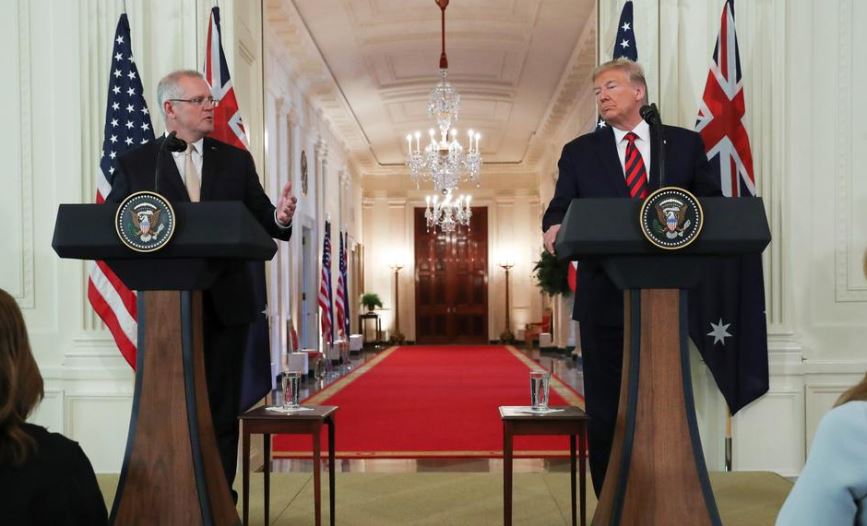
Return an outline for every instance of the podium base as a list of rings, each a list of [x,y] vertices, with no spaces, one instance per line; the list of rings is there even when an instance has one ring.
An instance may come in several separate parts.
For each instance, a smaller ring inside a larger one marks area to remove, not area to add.
[[[687,294],[685,289],[633,289],[624,291],[625,309],[624,352],[620,398],[613,445],[600,500],[591,524],[597,525],[665,525],[670,524],[721,525],[705,464],[695,416],[688,352]]]
[[[126,451],[110,520],[112,524],[238,525],[240,520],[233,504],[218,452],[208,403],[203,356],[201,291],[149,291],[138,293],[138,346],[134,398]]]

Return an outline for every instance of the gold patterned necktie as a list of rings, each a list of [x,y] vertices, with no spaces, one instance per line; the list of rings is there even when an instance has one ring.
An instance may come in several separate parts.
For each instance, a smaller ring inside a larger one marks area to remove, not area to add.
[[[200,202],[200,178],[193,160],[193,154],[195,151],[195,146],[190,142],[185,153],[185,170],[184,177],[189,196],[191,202]]]

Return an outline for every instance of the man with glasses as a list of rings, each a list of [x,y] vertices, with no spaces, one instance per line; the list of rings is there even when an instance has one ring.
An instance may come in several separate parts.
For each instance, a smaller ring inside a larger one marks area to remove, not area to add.
[[[154,175],[160,162],[159,192],[172,202],[225,201],[242,201],[266,231],[274,238],[289,240],[292,231],[291,225],[296,203],[290,181],[283,188],[275,208],[261,186],[250,153],[207,137],[214,129],[214,109],[218,103],[212,96],[210,87],[199,71],[181,70],[170,73],[160,80],[157,89],[158,102],[165,121],[167,135],[172,132],[187,143],[187,150],[158,156],[165,136],[118,156],[109,202],[119,202],[131,193],[154,189]],[[253,282],[243,261],[227,268],[211,288],[203,292],[204,357],[209,400],[218,447],[230,489],[235,476],[239,433],[237,419],[239,412],[243,350],[249,325],[256,316]]]

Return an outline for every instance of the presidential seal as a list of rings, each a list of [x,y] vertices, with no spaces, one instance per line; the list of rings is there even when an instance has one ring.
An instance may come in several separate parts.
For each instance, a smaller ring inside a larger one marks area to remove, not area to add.
[[[115,223],[116,231],[122,243],[131,249],[138,252],[153,252],[161,249],[168,243],[174,233],[175,225],[175,214],[170,204],[166,198],[159,194],[147,191],[133,193],[120,203],[116,214]]]
[[[691,244],[700,234],[703,224],[703,214],[700,204],[694,195],[684,189],[676,187],[664,187],[653,192],[643,202],[640,214],[640,226],[643,234],[648,241],[657,247],[668,250],[678,250]]]

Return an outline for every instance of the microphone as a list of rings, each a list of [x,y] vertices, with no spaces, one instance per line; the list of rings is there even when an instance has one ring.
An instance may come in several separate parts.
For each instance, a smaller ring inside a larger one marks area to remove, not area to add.
[[[665,168],[665,141],[660,113],[655,103],[642,106],[639,111],[640,115],[648,124],[656,129],[657,146],[659,169],[659,187],[661,188],[665,186],[666,173]]]
[[[639,111],[641,117],[649,124],[655,126],[661,126],[662,124],[660,115],[657,107],[655,103],[650,104],[642,106]]]
[[[161,170],[161,162],[164,151],[177,152],[182,152],[186,150],[187,146],[187,142],[177,137],[176,131],[171,131],[162,143],[158,152],[157,161],[157,166],[155,171],[154,188],[154,193],[159,193],[158,187]]]

